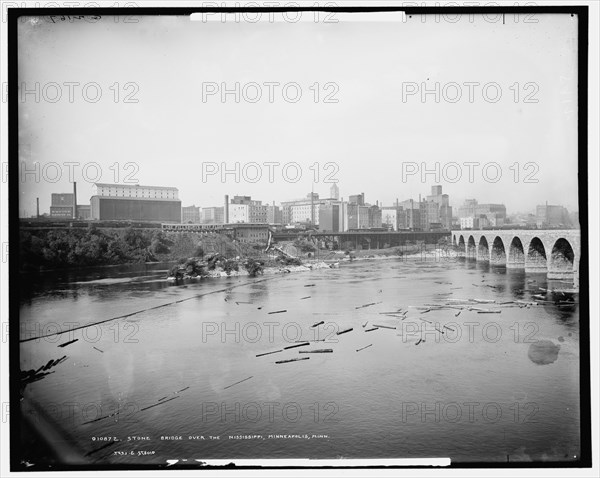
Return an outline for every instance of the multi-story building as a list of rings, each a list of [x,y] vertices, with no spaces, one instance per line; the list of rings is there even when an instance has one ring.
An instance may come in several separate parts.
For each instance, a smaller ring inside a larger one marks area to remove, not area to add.
[[[51,196],[50,217],[55,218],[73,218],[74,208],[74,193],[52,193]]]
[[[266,243],[269,235],[269,228],[267,224],[238,224],[233,226],[235,239],[240,242],[245,243]]]
[[[250,223],[250,206],[246,204],[239,204],[233,203],[229,205],[229,220],[228,222],[232,224],[237,223]]]
[[[546,204],[536,206],[536,224],[538,228],[545,227],[555,227],[559,226],[570,227],[572,223],[570,215],[567,209],[559,205],[550,205]]]
[[[357,195],[350,195],[348,201],[349,203],[356,204],[360,206],[364,206],[365,204],[365,197],[364,193],[361,193]]]
[[[339,188],[336,184],[334,182],[330,188],[330,198],[332,199],[339,200]]]
[[[190,206],[182,207],[182,223],[187,224],[201,224],[201,208],[194,205]]]
[[[322,205],[319,209],[319,229],[323,232],[338,232],[342,231],[343,222],[341,217],[342,205],[339,201],[337,202],[331,202]]]
[[[404,213],[404,209],[400,206],[393,206],[389,207],[381,207],[382,219],[382,226],[386,226],[390,229],[394,231],[398,231],[406,228],[406,214]]]
[[[229,223],[243,223],[264,224],[268,223],[268,205],[262,205],[262,201],[252,200],[250,196],[234,196],[234,197],[228,207],[229,211]]]
[[[224,207],[206,207],[202,209],[202,223],[207,224],[224,224]]]
[[[431,195],[427,196],[427,201],[437,203],[439,208],[437,212],[437,217],[435,218],[429,217],[430,223],[440,222],[443,228],[448,229],[452,229],[452,208],[449,204],[449,195],[442,193],[442,185],[436,185],[432,187]]]
[[[368,228],[382,228],[382,212],[378,205],[373,205],[369,206],[368,213]]]
[[[94,193],[90,200],[92,219],[101,220],[132,220],[180,223],[182,218],[181,209],[181,202],[178,198],[178,189],[173,187],[130,185],[95,183],[93,187]]]
[[[319,217],[319,206],[323,201],[319,199],[319,193],[309,193],[306,198],[290,201],[281,202],[282,208],[282,221],[284,224],[307,223],[318,225]]]
[[[270,224],[282,224],[283,222],[281,209],[273,204],[274,205],[270,205],[266,206],[267,210],[267,223]]]
[[[506,207],[502,204],[478,204],[477,199],[467,199],[463,205],[459,208],[458,217],[461,218],[471,217],[480,218],[483,214],[486,218],[489,226],[496,227],[502,226],[504,224],[506,216]]]

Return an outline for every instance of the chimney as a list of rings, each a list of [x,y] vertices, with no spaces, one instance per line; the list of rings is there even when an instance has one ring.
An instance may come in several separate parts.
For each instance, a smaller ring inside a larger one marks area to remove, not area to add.
[[[230,196],[226,195],[224,197],[224,223],[227,224],[229,223],[229,197]]]
[[[40,197],[36,198],[36,217],[38,218],[40,217],[39,210],[39,198]]]
[[[77,192],[76,183],[74,180],[73,185],[73,219],[77,219]]]

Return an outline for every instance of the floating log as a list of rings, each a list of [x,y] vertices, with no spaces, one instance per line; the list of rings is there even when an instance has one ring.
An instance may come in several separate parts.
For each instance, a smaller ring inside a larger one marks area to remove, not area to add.
[[[317,284],[312,283],[314,284],[309,284],[303,286],[305,287],[312,287],[316,285]]]
[[[337,332],[336,336],[337,335],[339,335],[347,333],[353,330],[353,328],[350,328]]]
[[[374,327],[379,328],[395,329],[394,330],[397,328],[395,326],[381,325],[377,324],[373,324]]]
[[[492,299],[469,299],[472,301],[478,303],[493,303],[496,301]]]
[[[102,353],[104,353],[102,350],[94,346],[93,347],[94,349]]]
[[[186,387],[176,392],[177,393],[183,392],[184,391],[190,388],[189,386],[187,387]]]
[[[373,331],[378,329],[378,327],[371,327],[373,328],[366,329],[365,332],[368,332]]]
[[[314,350],[301,350],[298,352],[302,354],[307,353],[332,353],[333,351],[333,349],[318,349]]]
[[[481,313],[479,314],[486,313],[500,313],[503,311],[499,310],[478,310],[477,313]]]
[[[311,296],[305,296],[307,297],[303,297],[299,300],[303,300],[311,298]]]
[[[235,305],[244,304],[252,304],[252,302],[238,301],[234,302],[237,304]]]
[[[362,325],[363,328],[365,328],[368,323],[368,321],[365,321]]]
[[[252,376],[251,376],[239,381],[234,383],[224,388],[224,390],[234,386],[238,384],[246,381],[254,377]]]
[[[372,344],[370,344],[368,345],[358,349],[356,349],[356,353],[357,352],[361,351],[372,346]]]
[[[58,347],[64,347],[78,341],[80,339],[74,339],[72,340],[58,345]]]
[[[310,345],[309,342],[302,342],[304,343],[300,343],[293,345],[285,347],[284,346],[284,350],[290,349],[298,347]]]
[[[280,349],[278,350],[277,350],[269,352],[258,354],[257,353],[256,357],[259,357],[276,353],[282,352],[283,350],[284,349]]]
[[[156,406],[161,405],[168,402],[181,397],[177,396],[176,396],[171,398],[149,406],[144,408],[141,408],[140,411],[144,411],[148,409],[152,408]]]
[[[448,330],[450,330],[454,332],[456,330],[452,328],[445,325],[443,327]]]
[[[277,364],[280,364],[292,362],[303,360],[307,360],[311,358],[309,357],[303,357],[299,358],[290,359],[286,360],[278,361],[274,362]]]
[[[455,317],[457,317],[461,314],[462,310],[462,309],[458,311],[455,315]]]
[[[319,321],[321,322],[318,322],[312,325],[311,328],[314,328],[320,325],[324,324],[324,321]]]
[[[376,305],[381,303],[383,302],[376,302],[374,303],[370,303],[363,305],[355,307],[355,309],[358,309],[368,307],[374,305]]]
[[[47,370],[53,366],[54,360],[52,359],[50,360],[49,360],[47,364],[44,366],[42,370]]]
[[[419,339],[419,341],[415,343],[415,345],[419,345],[422,341],[423,343],[423,339]]]
[[[285,310],[280,310],[276,311],[268,312],[268,314],[273,314],[284,313],[288,311],[284,309]]]

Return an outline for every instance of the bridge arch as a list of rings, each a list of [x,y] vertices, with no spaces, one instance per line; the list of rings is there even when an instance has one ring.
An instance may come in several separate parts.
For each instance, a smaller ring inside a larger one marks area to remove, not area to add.
[[[544,245],[540,238],[536,236],[532,238],[529,244],[526,257],[526,272],[546,272],[548,268],[547,265],[547,257]]]
[[[479,241],[479,242],[477,250],[477,260],[480,261],[488,261],[490,260],[489,249],[488,243],[486,238],[483,234]]]
[[[468,237],[466,252],[468,258],[476,258],[476,253],[477,255],[476,249],[476,245],[474,237],[472,235]]]
[[[507,260],[505,247],[502,238],[497,235],[494,239],[490,256],[490,262],[497,265],[501,265],[506,264]]]
[[[512,240],[509,246],[507,265],[507,267],[512,268],[525,268],[525,253],[523,245],[521,239],[516,235]]]
[[[550,264],[548,268],[548,277],[554,279],[571,278],[574,271],[574,264],[575,256],[573,248],[570,242],[564,238],[557,239],[552,248],[550,256]]]

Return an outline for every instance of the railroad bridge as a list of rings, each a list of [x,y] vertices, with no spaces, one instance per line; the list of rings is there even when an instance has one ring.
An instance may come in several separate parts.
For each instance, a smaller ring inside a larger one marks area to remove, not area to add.
[[[578,275],[581,252],[580,230],[576,229],[566,230],[463,230],[451,231],[452,243],[460,256],[481,261],[487,261],[493,265],[504,265],[508,268],[523,268],[527,272],[536,272],[547,273],[549,279],[572,279],[578,287]]]

